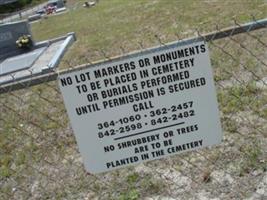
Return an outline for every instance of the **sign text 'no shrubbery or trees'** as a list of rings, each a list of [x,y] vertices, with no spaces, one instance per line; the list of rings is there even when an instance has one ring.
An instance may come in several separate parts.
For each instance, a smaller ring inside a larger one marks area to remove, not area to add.
[[[63,74],[59,76],[59,83],[70,120],[87,170],[92,173],[103,172],[138,163],[159,158],[220,143],[222,136],[215,90],[207,45],[201,41],[178,47],[168,47],[148,53],[137,54],[108,62],[104,62],[95,66],[84,69]]]

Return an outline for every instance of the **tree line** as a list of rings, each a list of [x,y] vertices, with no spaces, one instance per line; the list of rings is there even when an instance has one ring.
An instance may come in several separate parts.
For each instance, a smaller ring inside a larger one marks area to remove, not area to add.
[[[20,0],[16,1],[16,2],[5,5],[1,5],[0,8],[0,14],[2,14],[14,12],[18,11],[22,9],[24,9],[28,7],[36,5],[46,1],[47,0]]]

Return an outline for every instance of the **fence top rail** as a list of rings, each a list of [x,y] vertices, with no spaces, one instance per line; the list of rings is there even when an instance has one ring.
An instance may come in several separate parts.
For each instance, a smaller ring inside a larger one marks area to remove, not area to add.
[[[92,67],[111,62],[118,61],[122,59],[134,57],[136,56],[171,48],[176,46],[180,46],[199,41],[205,41],[207,42],[228,37],[242,33],[249,32],[263,28],[267,28],[267,18],[259,20],[254,20],[248,23],[242,24],[235,23],[235,26],[228,27],[223,29],[219,29],[213,32],[211,32],[204,34],[200,34],[198,31],[198,36],[184,39],[164,44],[154,47],[145,49],[145,50],[131,52],[127,54],[110,58],[92,63],[88,63],[74,67],[69,69],[65,69],[60,71],[53,71],[49,73],[36,76],[28,78],[24,80],[11,82],[11,83],[0,85],[0,94],[1,94],[17,90],[47,82],[56,80],[59,74],[63,74],[71,72],[80,70],[88,67]]]

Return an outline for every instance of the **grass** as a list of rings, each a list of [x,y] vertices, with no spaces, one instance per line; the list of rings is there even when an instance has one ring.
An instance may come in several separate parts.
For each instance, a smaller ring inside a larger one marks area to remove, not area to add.
[[[240,164],[239,162],[239,170],[240,176],[243,176],[248,173],[255,170],[261,170],[266,171],[267,169],[267,164],[263,162],[261,162],[261,159],[263,159],[263,154],[261,146],[259,141],[256,140],[252,143],[254,144],[246,144],[241,147],[242,148],[241,151],[244,152],[244,156],[243,154]]]
[[[254,170],[265,169],[266,161],[264,157],[264,142],[260,143],[265,136],[250,124],[246,124],[251,130],[239,130],[245,126],[234,121],[238,116],[248,112],[253,115],[259,128],[264,128],[263,120],[267,118],[266,91],[256,87],[257,78],[253,75],[247,80],[243,80],[243,73],[251,71],[261,78],[267,75],[267,71],[263,65],[228,38],[215,42],[235,57],[235,61],[210,43],[210,51],[218,93],[218,97],[226,139],[230,139],[230,145],[226,141],[216,148],[204,150],[205,157],[195,152],[174,156],[170,159],[150,162],[144,165],[152,172],[136,172],[134,167],[127,168],[109,173],[95,176],[85,173],[60,93],[55,82],[34,87],[0,96],[0,199],[79,199],[92,199],[97,196],[106,199],[135,200],[158,195],[180,196],[185,199],[193,198],[195,194],[207,189],[205,185],[214,191],[213,195],[219,198],[218,189],[222,185],[214,184],[213,178],[203,185],[203,179],[208,180],[212,171],[222,167],[224,171],[231,172],[229,165],[234,165],[242,175],[242,180],[253,185],[259,184],[250,174]],[[52,16],[31,25],[35,40],[44,40],[63,35],[69,32],[75,32],[78,39],[65,56],[60,68],[68,68],[67,62],[73,66],[104,58],[102,50],[109,56],[115,56],[127,52],[140,49],[140,41],[145,48],[160,44],[155,34],[164,42],[177,40],[177,34],[182,38],[194,36],[196,28],[203,32],[213,31],[216,24],[223,28],[233,24],[232,18],[236,18],[239,23],[250,21],[252,13],[256,18],[263,18],[267,16],[267,6],[265,2],[260,0],[234,1],[226,0],[222,1],[175,0],[101,0],[94,8],[86,9],[81,6],[83,1],[69,0],[69,12],[56,16]],[[265,59],[266,47],[261,45],[246,34],[241,34],[234,38],[243,43],[263,60]],[[188,178],[189,189],[178,184],[180,179],[154,172],[159,169],[181,172],[183,176]],[[245,184],[241,183],[224,186],[228,193],[224,195],[224,200],[241,191],[253,191]],[[266,29],[252,33],[267,43]],[[232,79],[241,80],[239,84],[233,84]],[[224,81],[229,82],[231,86],[224,87]],[[240,178],[233,175],[236,180]]]
[[[125,184],[123,188],[117,197],[115,196],[114,200],[116,199],[121,200],[135,200],[140,199],[141,196],[144,196],[149,194],[153,195],[160,194],[166,187],[166,185],[159,180],[156,179],[155,176],[152,176],[149,174],[140,175],[139,173],[135,172],[128,174],[125,179]]]
[[[140,195],[137,190],[133,189],[131,190],[126,193],[124,193],[119,196],[118,200],[135,200],[139,199]]]
[[[218,94],[218,101],[221,102],[221,106],[220,110],[224,113],[227,114],[232,113],[237,111],[253,110],[252,107],[254,108],[256,112],[260,108],[264,106],[266,102],[262,95],[262,91],[258,88],[256,86],[255,81],[251,81],[253,82],[245,83],[242,85],[236,85],[232,87],[224,89],[225,90],[220,90]],[[258,96],[262,98],[254,98]]]
[[[121,54],[121,47],[123,47],[128,51],[132,51],[140,48],[138,43],[143,42],[145,47],[157,45],[160,44],[154,35],[158,35],[165,42],[176,40],[178,34],[183,38],[194,35],[197,28],[202,32],[206,32],[214,30],[216,25],[223,27],[233,25],[233,18],[237,18],[239,23],[246,22],[251,20],[251,13],[257,18],[265,18],[267,13],[266,4],[262,1],[258,0],[254,1],[242,1],[242,4],[238,1],[196,1],[190,0],[186,1],[180,0],[176,1],[172,0],[155,0],[151,1],[143,0],[101,0],[99,4],[93,8],[87,9],[83,8],[81,4],[75,9],[70,9],[70,11],[63,15],[53,16],[32,25],[32,30],[36,40],[42,40],[59,36],[71,32],[75,32],[77,36],[78,40],[66,57],[66,60],[71,60],[77,65],[91,60],[104,59],[99,50],[105,50],[109,56],[113,56]],[[236,10],[238,10],[238,16],[236,16]]]

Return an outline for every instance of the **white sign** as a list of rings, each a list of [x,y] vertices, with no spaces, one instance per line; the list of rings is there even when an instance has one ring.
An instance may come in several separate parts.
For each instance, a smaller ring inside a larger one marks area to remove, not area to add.
[[[59,76],[59,84],[73,129],[87,170],[91,173],[103,172],[135,164],[205,147],[220,143],[222,135],[215,89],[207,45],[203,42],[197,42],[190,45],[171,47],[125,57],[77,71],[66,73]]]

